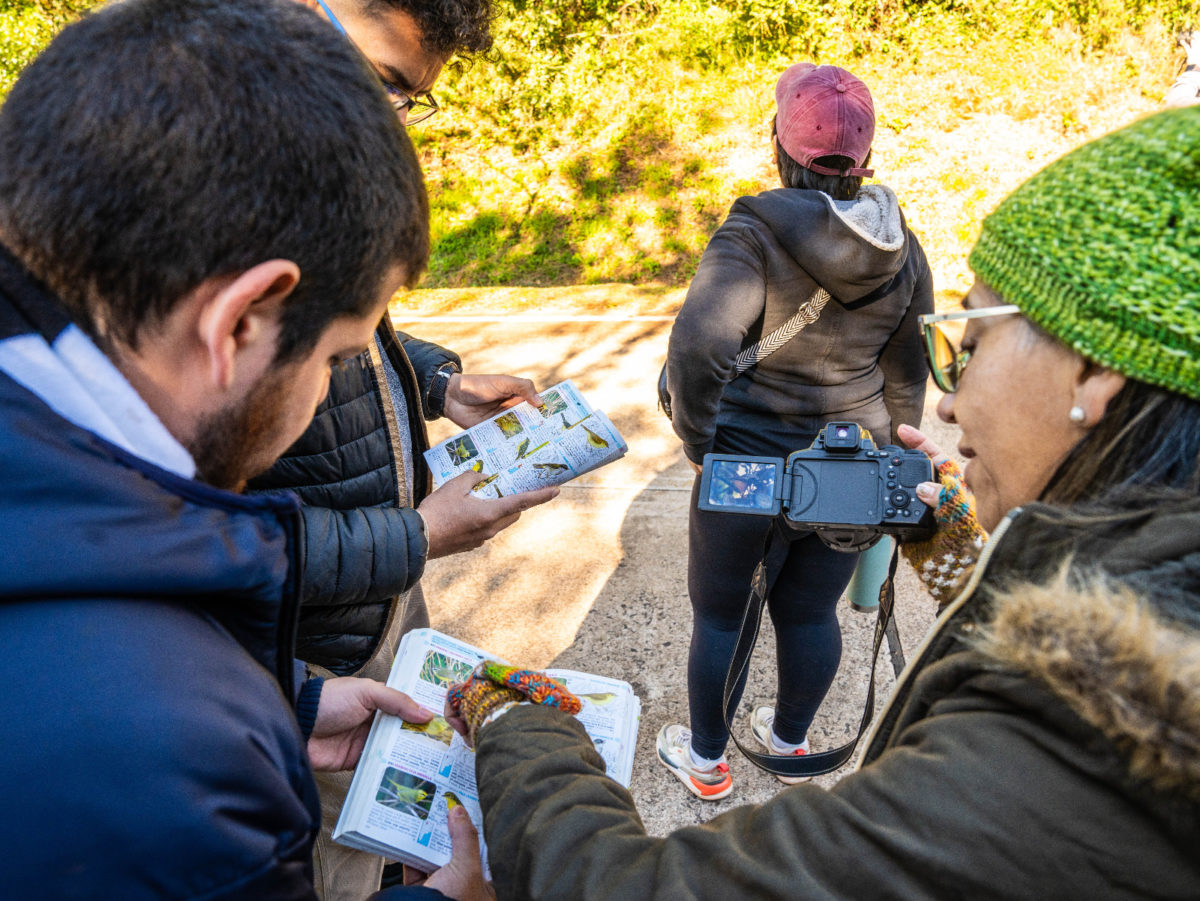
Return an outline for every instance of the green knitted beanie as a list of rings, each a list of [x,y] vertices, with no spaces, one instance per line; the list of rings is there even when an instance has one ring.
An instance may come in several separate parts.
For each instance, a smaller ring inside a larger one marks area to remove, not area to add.
[[[1126,376],[1200,400],[1200,106],[1159,113],[1083,146],[1047,167],[1012,193],[986,220],[968,262],[977,276],[1036,324],[1081,354]]]

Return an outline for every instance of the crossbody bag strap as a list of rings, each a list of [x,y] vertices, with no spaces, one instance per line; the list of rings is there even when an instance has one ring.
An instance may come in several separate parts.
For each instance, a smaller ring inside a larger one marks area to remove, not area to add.
[[[725,683],[723,698],[723,714],[729,734],[739,751],[756,766],[772,774],[793,777],[809,777],[831,772],[841,767],[850,760],[860,739],[871,723],[875,708],[876,663],[881,646],[889,630],[893,628],[894,590],[894,576],[898,560],[898,545],[893,549],[888,575],[881,588],[870,663],[870,673],[866,699],[857,734],[848,742],[831,750],[799,756],[780,756],[767,754],[747,748],[734,734],[732,723],[748,671],[750,659],[758,636],[763,608],[787,557],[790,540],[776,520],[768,533],[762,560],[755,571],[745,614]]]
[[[787,343],[806,327],[817,320],[822,310],[831,297],[825,289],[818,287],[808,300],[801,304],[796,313],[784,323],[765,337],[740,352],[735,359],[735,372],[739,375],[769,356]]]
[[[739,376],[786,344],[807,326],[816,321],[831,296],[824,288],[819,288],[803,303],[792,317],[765,337],[738,353],[735,359],[734,377]],[[672,402],[667,386],[667,364],[665,361],[659,373],[657,388],[658,406],[670,420],[673,415]]]

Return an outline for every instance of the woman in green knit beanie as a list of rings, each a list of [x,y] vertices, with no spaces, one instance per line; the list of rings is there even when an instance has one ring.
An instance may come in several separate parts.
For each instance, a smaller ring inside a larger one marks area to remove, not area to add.
[[[962,428],[961,454],[968,459],[966,480],[978,503],[969,509],[956,467],[915,429],[905,429],[904,439],[932,454],[942,474],[943,488],[929,483],[918,491],[948,525],[933,543],[905,548],[906,554],[939,598],[977,555],[981,540],[1008,510],[1033,499],[1073,508],[1126,494],[1147,497],[1165,491],[1196,492],[1200,410],[1200,109],[1155,115],[1076,150],[1026,182],[989,216],[969,260],[978,280],[964,302],[965,312],[922,317],[934,381],[947,393],[938,407],[940,417]],[[942,328],[953,320],[966,320],[960,349]],[[989,353],[966,366],[982,345]]]
[[[960,313],[933,315],[927,325],[934,379],[947,392],[938,413],[961,428],[965,475],[978,500],[974,506],[951,472],[925,496],[962,522],[980,522],[992,535],[959,557],[929,559],[935,571],[965,568],[969,574],[906,669],[864,750],[861,766],[827,789],[811,783],[787,788],[768,804],[730,809],[714,820],[658,837],[646,835],[629,794],[610,779],[579,723],[559,709],[516,703],[476,729],[476,769],[491,870],[501,898],[1173,898],[1196,897],[1200,879],[1200,604],[1200,203],[1200,107],[1153,116],[1069,154],[1018,189],[987,220],[971,261],[978,278]],[[634,780],[646,798],[670,790],[644,759]],[[937,331],[950,318],[965,319],[961,348]]]

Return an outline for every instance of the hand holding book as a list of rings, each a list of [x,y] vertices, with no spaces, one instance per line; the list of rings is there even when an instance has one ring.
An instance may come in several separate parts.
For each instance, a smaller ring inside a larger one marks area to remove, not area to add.
[[[628,448],[613,424],[602,411],[594,409],[569,379],[539,393],[540,407],[526,400],[504,409],[431,448],[423,454],[438,487],[466,471],[479,476],[473,490],[478,496],[494,499],[529,493],[573,479],[623,456]]]
[[[532,492],[495,499],[482,498],[474,489],[480,480],[478,473],[468,471],[452,478],[424,499],[418,507],[427,527],[428,557],[432,559],[477,548],[501,531],[516,522],[523,511],[552,499],[558,495],[560,489],[554,485]]]
[[[467,429],[494,416],[507,408],[526,402],[539,409],[543,404],[532,380],[505,375],[465,375],[456,373],[451,375],[447,386],[443,408],[443,415],[462,428]]]
[[[320,687],[320,697],[314,724],[307,743],[307,749],[313,768],[319,771],[336,772],[353,768],[357,764],[377,711],[399,717],[409,722],[426,723],[435,717],[434,712],[422,706],[405,694],[380,682],[370,679],[350,677],[325,678]]]
[[[427,722],[406,722],[395,716],[376,716],[334,834],[334,841],[394,859],[427,871],[450,864],[454,839],[450,814],[464,807],[478,830],[483,822],[475,780],[474,753],[460,734],[466,723],[452,724],[449,716],[436,716]],[[501,704],[553,700],[561,710],[574,713],[592,739],[611,776],[626,787],[630,783],[641,705],[631,685],[624,681],[559,668],[537,673],[505,665],[493,655],[429,628],[408,632],[403,638],[387,683],[427,709],[443,709],[450,688],[470,681],[478,665],[490,660],[475,687],[482,697],[501,687],[512,694],[501,698]],[[464,707],[461,700],[457,709],[461,720]],[[466,713],[474,709],[467,701]]]

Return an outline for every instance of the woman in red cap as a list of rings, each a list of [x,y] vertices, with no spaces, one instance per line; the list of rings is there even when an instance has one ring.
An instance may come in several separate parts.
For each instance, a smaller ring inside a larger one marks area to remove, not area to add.
[[[874,105],[865,83],[842,68],[804,63],[790,66],[778,80],[772,145],[783,188],[737,199],[707,247],[672,332],[666,371],[674,428],[696,472],[707,452],[782,457],[808,446],[826,422],[851,419],[870,431],[879,443],[898,443],[894,431],[902,423],[920,423],[926,380],[917,316],[933,309],[932,278],[922,249],[907,227],[894,191],[882,185],[865,185],[874,131]],[[728,733],[723,716],[722,690],[748,597],[752,572],[760,559],[771,518],[698,510],[698,478],[690,514],[688,587],[694,618],[688,666],[690,728],[668,723],[658,734],[658,758],[691,792],[708,801],[725,797],[733,788],[724,754]],[[807,731],[836,673],[842,652],[836,605],[855,568],[857,554],[833,551],[813,533],[794,540],[768,602],[779,649],[777,703],[756,707],[750,720],[754,737],[773,754],[805,754],[808,750]],[[746,352],[758,359],[743,371],[734,362]],[[767,356],[752,347],[785,342]]]

